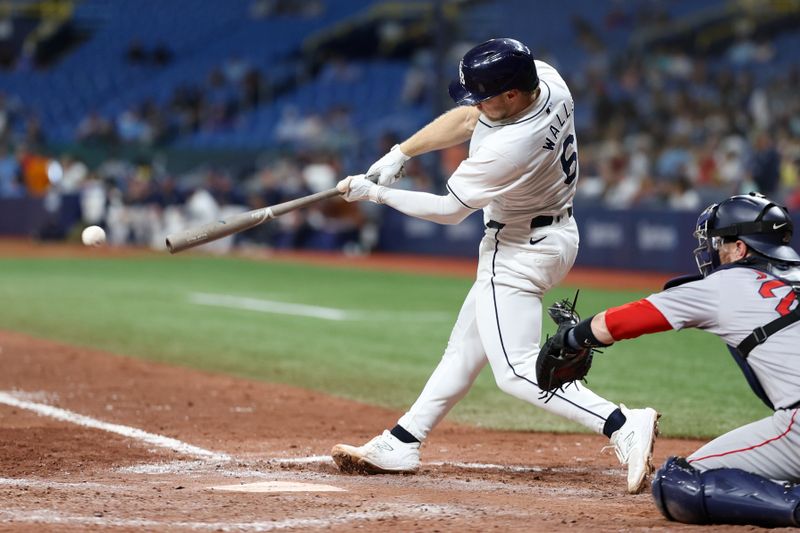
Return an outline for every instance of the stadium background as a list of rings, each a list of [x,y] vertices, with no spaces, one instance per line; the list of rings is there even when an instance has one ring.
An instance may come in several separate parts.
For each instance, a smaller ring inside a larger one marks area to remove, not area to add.
[[[170,256],[163,249],[163,237],[172,230],[332,186],[338,177],[362,171],[390,146],[449,106],[444,89],[464,49],[493,35],[517,37],[563,73],[575,95],[581,171],[575,212],[583,235],[578,268],[544,303],[582,291],[581,311],[590,312],[656,291],[670,273],[692,271],[692,225],[701,207],[738,191],[761,190],[797,209],[800,199],[798,178],[797,65],[800,5],[794,2],[667,1],[599,2],[311,0],[307,1],[88,0],[0,2],[0,362],[0,473],[0,523],[162,529],[271,529],[263,521],[337,515],[333,522],[280,522],[282,528],[355,527],[352,520],[367,521],[373,529],[421,529],[432,512],[439,530],[470,530],[486,512],[501,529],[537,523],[556,531],[590,523],[598,530],[667,527],[646,495],[620,499],[619,468],[595,436],[501,394],[486,371],[426,447],[424,472],[415,479],[365,480],[337,476],[328,463],[302,462],[326,454],[333,442],[369,439],[413,400],[438,359],[471,278],[481,226],[479,215],[447,229],[407,218],[371,204],[355,205],[333,200],[209,246],[204,251]],[[605,396],[632,406],[653,405],[664,415],[656,459],[693,450],[697,442],[764,414],[721,345],[697,332],[663,334],[616,346],[595,362],[590,385]],[[59,407],[236,455],[237,465],[175,461],[174,454],[29,414],[12,403],[25,400]],[[245,483],[258,474],[270,478],[323,480],[351,491],[340,498],[221,499],[205,489],[226,476]],[[414,159],[401,186],[438,192],[466,148],[458,147],[440,156]],[[90,223],[107,227],[111,246],[88,250],[78,244],[80,230]],[[580,493],[582,509],[560,499]],[[466,477],[476,494],[451,484]]]
[[[134,244],[162,248],[165,233],[216,216],[286,200],[330,186],[341,176],[360,172],[395,143],[449,107],[445,87],[465,49],[496,34],[517,37],[530,45],[536,56],[559,67],[575,94],[581,170],[576,212],[584,234],[578,265],[675,271],[692,268],[687,255],[692,219],[703,206],[737,192],[758,190],[795,208],[798,204],[798,68],[793,52],[800,38],[795,2],[706,1],[565,2],[485,1],[391,2],[370,0],[289,2],[262,0],[228,2],[89,0],[78,2],[5,2],[0,57],[4,69],[0,81],[0,233],[73,240],[78,226],[97,223],[108,227],[112,245]],[[240,236],[230,245],[293,249],[419,252],[471,256],[482,224],[478,214],[456,230],[405,218],[388,209],[327,203]],[[410,162],[404,187],[438,192],[464,153],[464,146]]]

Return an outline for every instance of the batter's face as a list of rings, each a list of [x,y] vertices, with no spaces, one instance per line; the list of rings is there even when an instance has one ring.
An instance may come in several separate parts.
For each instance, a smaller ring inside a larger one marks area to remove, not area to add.
[[[490,98],[476,105],[477,108],[488,118],[493,121],[501,120],[508,117],[508,100],[507,93],[504,93]]]
[[[532,95],[515,89],[487,99],[480,103],[476,104],[477,109],[481,111],[486,117],[492,121],[497,121],[506,119],[515,115],[527,108],[533,101]]]

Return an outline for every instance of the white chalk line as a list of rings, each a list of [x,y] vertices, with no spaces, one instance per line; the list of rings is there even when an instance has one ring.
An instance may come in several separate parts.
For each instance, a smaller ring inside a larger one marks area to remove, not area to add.
[[[212,451],[197,447],[178,440],[161,435],[150,433],[137,428],[106,422],[50,405],[20,399],[13,394],[0,391],[0,403],[34,412],[40,415],[75,424],[116,434],[180,453],[213,461],[228,461],[232,458],[226,454]]]
[[[0,510],[0,521],[48,524],[110,527],[150,528],[158,530],[171,529],[211,530],[216,531],[270,531],[301,528],[327,528],[359,521],[398,518],[426,518],[434,516],[463,514],[462,510],[449,507],[433,505],[397,505],[385,510],[348,513],[321,518],[294,518],[272,521],[232,522],[164,521],[145,519],[134,519],[95,517],[63,514],[49,510],[14,511]]]
[[[7,486],[18,488],[47,489],[82,489],[91,490],[108,489],[127,490],[127,486],[92,482],[67,482],[47,481],[24,478],[0,478],[0,487]]]
[[[413,311],[406,312],[396,311],[383,311],[349,310],[276,301],[222,294],[198,293],[189,293],[189,301],[195,304],[276,314],[314,318],[335,321],[404,321],[423,322],[452,320],[452,313]]]
[[[551,472],[556,473],[586,473],[591,471],[591,468],[571,467],[548,467],[505,465],[488,463],[468,462],[435,461],[433,462],[423,462],[420,466],[445,467],[473,470],[487,470],[524,473],[528,472],[533,473]],[[312,456],[292,458],[274,458],[269,460],[270,463],[285,464],[313,464],[317,463],[328,464],[333,464],[331,456]],[[609,469],[605,469],[600,472],[606,475],[619,475],[619,470]]]

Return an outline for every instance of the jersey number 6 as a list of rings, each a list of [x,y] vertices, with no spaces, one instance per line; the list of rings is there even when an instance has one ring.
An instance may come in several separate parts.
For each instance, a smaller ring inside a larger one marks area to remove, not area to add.
[[[562,146],[562,151],[560,159],[563,170],[566,176],[564,183],[568,185],[572,183],[577,176],[578,167],[577,160],[577,152],[576,147],[572,146],[575,140],[574,134],[570,134],[564,139]],[[567,156],[567,151],[571,145],[573,148],[571,154],[568,158]]]

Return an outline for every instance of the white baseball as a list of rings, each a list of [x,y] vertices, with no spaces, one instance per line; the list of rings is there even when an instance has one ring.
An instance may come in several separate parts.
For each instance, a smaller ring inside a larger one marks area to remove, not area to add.
[[[100,246],[104,244],[106,240],[106,235],[104,229],[98,226],[94,225],[85,228],[81,234],[81,238],[84,245],[89,246]]]

